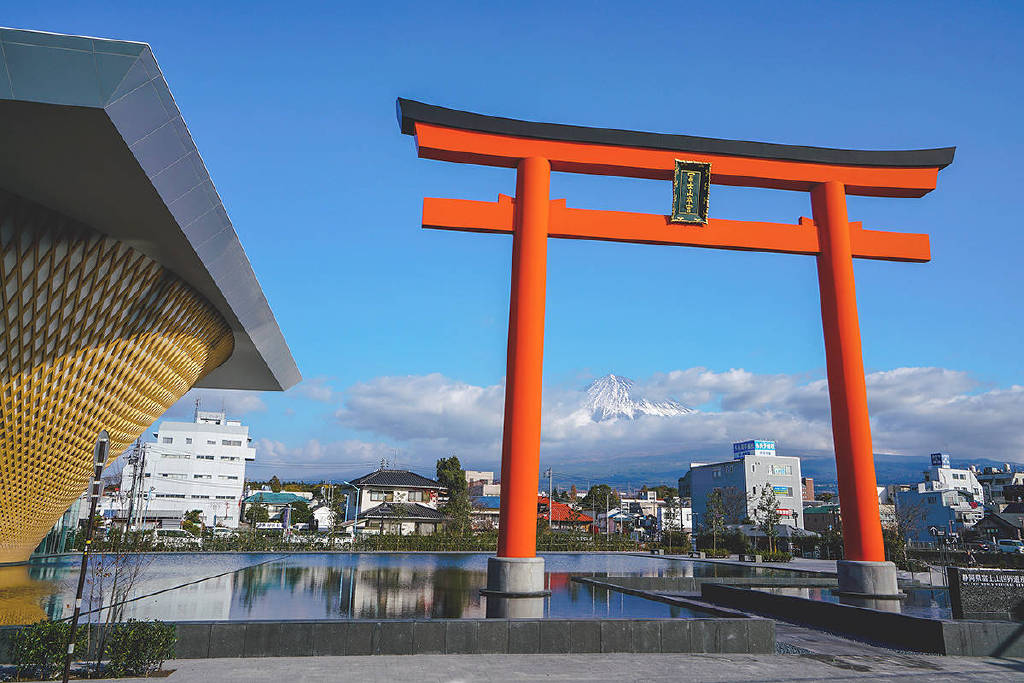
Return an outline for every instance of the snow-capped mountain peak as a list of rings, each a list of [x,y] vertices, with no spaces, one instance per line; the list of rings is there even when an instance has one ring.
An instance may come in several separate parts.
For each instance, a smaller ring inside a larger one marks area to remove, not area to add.
[[[672,416],[689,414],[695,411],[673,400],[654,401],[641,397],[637,399],[633,397],[633,382],[627,378],[609,374],[594,381],[588,386],[584,408],[590,412],[594,421],[613,420],[622,417],[629,419],[635,419],[643,415]]]

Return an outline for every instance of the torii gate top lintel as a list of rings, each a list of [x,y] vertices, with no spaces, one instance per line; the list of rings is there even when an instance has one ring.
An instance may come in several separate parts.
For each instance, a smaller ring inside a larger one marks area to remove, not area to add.
[[[745,141],[525,121],[456,110],[400,98],[396,101],[401,132],[417,137],[419,157],[431,159],[514,168],[521,159],[535,156],[548,159],[555,171],[671,180],[676,157],[712,163],[712,183],[728,185],[809,191],[815,183],[841,181],[850,195],[897,197],[921,197],[936,187],[937,172],[952,163],[956,147],[914,150],[851,150]]]
[[[895,567],[884,558],[856,298],[852,258],[923,262],[930,260],[929,235],[867,230],[847,217],[846,195],[917,198],[936,188],[938,171],[951,164],[956,148],[886,151],[832,149],[531,122],[483,115],[399,99],[397,105],[401,132],[416,136],[419,157],[446,161],[517,168],[516,198],[500,196],[497,202],[425,198],[422,227],[513,234],[511,292],[502,457],[498,560],[525,562],[535,556],[539,463],[547,238],[589,239],[816,255],[846,563],[839,573],[840,589],[856,595],[871,593],[890,600],[897,592]],[[550,172],[555,171],[670,180],[688,163],[685,191],[686,210],[681,216],[674,201],[673,216],[571,208],[550,197]],[[813,217],[789,224],[726,220],[700,215],[690,224],[690,193],[698,173],[715,184],[809,192]],[[498,579],[494,589],[503,595],[508,591]]]

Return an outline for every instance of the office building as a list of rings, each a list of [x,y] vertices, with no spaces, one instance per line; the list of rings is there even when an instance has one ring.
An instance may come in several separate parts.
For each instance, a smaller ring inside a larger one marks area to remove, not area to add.
[[[149,505],[162,509],[186,512],[198,509],[205,525],[234,528],[238,526],[247,463],[255,460],[257,450],[252,446],[247,427],[238,420],[229,419],[224,412],[196,410],[193,422],[164,421],[154,435],[157,441],[147,445],[138,465],[127,464],[122,471],[121,492],[136,491],[135,509],[140,510]]]
[[[802,529],[803,525],[802,484],[799,458],[776,455],[775,441],[763,440],[750,440],[733,444],[733,459],[709,464],[692,463],[690,471],[690,483],[692,487],[693,525],[699,528],[706,513],[707,497],[713,490],[720,489],[727,500],[727,522],[737,524],[750,517],[756,500],[765,487],[770,487],[777,499],[780,523]]]

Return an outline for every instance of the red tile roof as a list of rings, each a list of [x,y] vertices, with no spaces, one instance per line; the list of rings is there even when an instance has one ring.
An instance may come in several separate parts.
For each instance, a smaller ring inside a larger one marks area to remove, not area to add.
[[[572,509],[568,504],[555,501],[551,510],[551,522],[569,522],[583,524],[591,523],[594,521],[592,517]],[[548,505],[549,499],[544,496],[539,496],[538,501],[539,505]],[[548,515],[546,511],[542,512],[538,510],[538,518],[548,519]]]

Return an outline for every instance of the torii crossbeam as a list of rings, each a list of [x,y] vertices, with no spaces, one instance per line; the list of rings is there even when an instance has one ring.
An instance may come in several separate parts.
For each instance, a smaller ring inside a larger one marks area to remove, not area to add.
[[[936,187],[937,172],[951,163],[956,148],[897,151],[845,150],[714,139],[522,121],[481,115],[398,99],[398,114],[402,132],[416,137],[420,158],[517,168],[516,197],[499,196],[496,202],[425,198],[422,227],[513,235],[512,276],[502,460],[498,556],[488,570],[490,595],[534,597],[543,590],[543,563],[535,559],[547,238],[584,239],[816,255],[846,560],[839,566],[840,590],[852,595],[890,598],[897,594],[895,567],[884,558],[855,290],[852,258],[921,262],[931,260],[928,235],[869,230],[847,219],[846,195],[919,198]],[[708,218],[706,225],[673,223],[671,216],[571,208],[549,196],[551,171],[671,180],[678,160],[710,164],[710,183],[809,192],[813,218],[802,217],[793,225]]]

